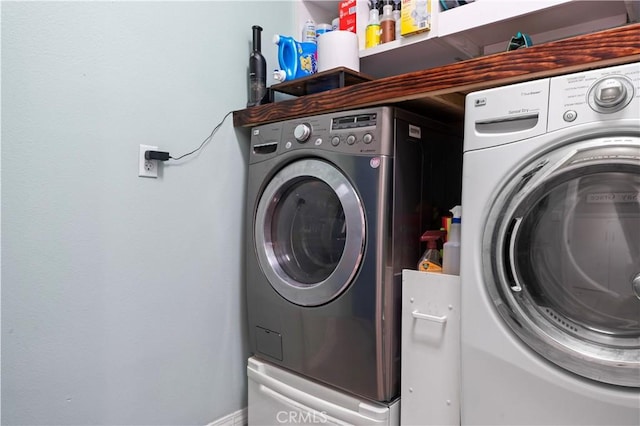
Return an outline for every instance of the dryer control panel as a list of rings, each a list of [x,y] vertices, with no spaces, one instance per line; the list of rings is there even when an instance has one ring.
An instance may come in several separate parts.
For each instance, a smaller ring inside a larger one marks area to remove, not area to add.
[[[616,66],[537,80],[475,92],[466,97],[464,151],[487,148],[530,138],[554,131],[582,124],[607,122],[613,120],[636,119],[640,116],[640,62]]]
[[[640,114],[640,63],[628,64],[550,78],[548,132],[580,124],[630,118],[637,118]]]

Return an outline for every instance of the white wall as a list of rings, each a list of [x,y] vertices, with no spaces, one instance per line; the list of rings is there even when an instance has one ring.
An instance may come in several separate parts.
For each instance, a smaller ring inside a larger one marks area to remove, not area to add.
[[[246,405],[245,365],[247,353],[243,281],[243,226],[247,132],[234,130],[230,116],[212,142],[198,156],[179,165],[166,165],[157,180],[137,177],[138,145],[154,144],[176,156],[194,149],[229,110],[243,109],[247,101],[246,76],[252,24],[263,25],[263,47],[270,71],[277,63],[271,35],[291,33],[293,8],[291,2],[2,2],[2,12],[2,324],[2,424],[205,424]]]

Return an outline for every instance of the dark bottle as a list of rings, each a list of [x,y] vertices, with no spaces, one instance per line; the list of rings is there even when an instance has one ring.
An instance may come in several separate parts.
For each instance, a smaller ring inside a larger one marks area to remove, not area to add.
[[[261,52],[261,33],[263,29],[259,26],[255,25],[252,27],[253,31],[253,47],[249,59],[249,93],[247,107],[249,107],[261,104],[266,92],[266,61]]]

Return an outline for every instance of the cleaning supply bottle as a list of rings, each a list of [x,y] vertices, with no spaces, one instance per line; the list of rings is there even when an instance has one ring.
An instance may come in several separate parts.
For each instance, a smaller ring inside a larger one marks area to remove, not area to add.
[[[395,39],[396,34],[395,27],[395,20],[393,14],[393,4],[387,4],[383,6],[383,13],[382,17],[380,21],[381,31],[381,37],[380,42],[384,43],[396,40]]]
[[[317,72],[317,63],[316,59],[317,47],[316,43],[308,42],[299,42],[290,37],[279,35],[275,35],[273,41],[278,47],[278,59],[281,71],[284,71],[285,76],[284,80],[288,81],[297,78],[309,76]],[[279,73],[280,77],[283,74]]]
[[[447,238],[447,242],[443,245],[443,265],[442,272],[451,275],[459,275],[460,271],[460,257],[461,223],[461,206],[457,205],[450,210],[453,214],[452,220]]]
[[[394,0],[393,9],[393,15],[395,22],[395,40],[399,40],[401,36],[401,4],[400,0]]]
[[[307,19],[303,26],[302,33],[301,42],[309,42],[316,43],[317,31],[315,22],[311,19]]]
[[[264,57],[261,53],[261,33],[263,29],[257,25],[252,26],[253,34],[253,40],[252,51],[249,60],[249,93],[247,107],[249,107],[261,104],[267,91],[266,84],[266,61]]]
[[[369,48],[374,47],[380,44],[380,28],[379,13],[378,9],[374,8],[370,10],[369,17],[369,21],[365,31],[365,48]]]
[[[440,260],[440,253],[438,249],[438,242],[444,235],[444,231],[434,230],[428,230],[421,236],[421,241],[427,241],[427,249],[421,258],[418,264],[418,271],[435,272],[442,272],[442,268]]]

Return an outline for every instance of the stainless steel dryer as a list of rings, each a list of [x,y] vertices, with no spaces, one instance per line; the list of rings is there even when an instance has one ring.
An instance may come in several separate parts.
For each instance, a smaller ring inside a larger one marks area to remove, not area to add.
[[[423,177],[423,141],[428,123],[424,118],[390,107],[379,107],[353,111],[327,114],[265,125],[252,129],[248,177],[247,254],[247,296],[251,352],[258,357],[343,390],[377,401],[389,401],[397,397],[399,390],[399,317],[402,268],[414,268],[419,255],[421,188]]]

